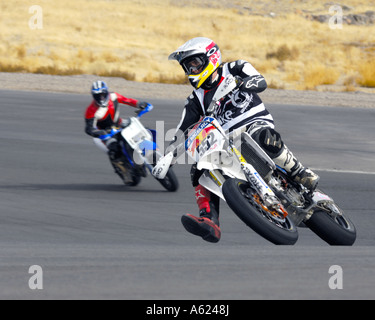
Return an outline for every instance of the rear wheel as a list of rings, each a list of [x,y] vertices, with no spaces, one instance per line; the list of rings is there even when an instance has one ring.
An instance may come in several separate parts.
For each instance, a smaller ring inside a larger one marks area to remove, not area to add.
[[[125,185],[130,186],[136,186],[140,183],[141,179],[141,177],[133,173],[131,174],[132,178],[132,182],[126,183],[124,180]]]
[[[323,208],[316,209],[310,219],[305,222],[308,227],[323,240],[332,245],[349,246],[353,245],[356,239],[356,229],[353,223],[345,216],[343,212],[336,204],[331,204]]]
[[[224,184],[222,189],[224,197],[229,206],[243,222],[257,233],[274,244],[281,245],[294,245],[298,239],[298,231],[291,219],[287,216],[284,217],[274,210],[270,210],[263,205],[261,200],[257,193],[250,185],[247,181],[236,179],[228,179]]]
[[[128,163],[126,159],[122,158],[121,160],[117,161],[111,161],[111,163],[116,173],[122,180],[125,185],[130,186],[135,186],[139,184],[141,180],[141,176],[138,175],[132,166]]]

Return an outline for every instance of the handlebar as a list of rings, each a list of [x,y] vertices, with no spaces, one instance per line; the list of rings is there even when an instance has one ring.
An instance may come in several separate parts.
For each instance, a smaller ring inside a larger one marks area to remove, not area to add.
[[[97,137],[103,141],[105,141],[111,138],[117,134],[118,133],[122,131],[122,128],[120,128],[112,127],[110,132],[107,132],[109,133]],[[137,112],[137,118],[139,118],[143,115],[147,113],[153,109],[153,105],[149,103],[148,102],[145,108],[138,111]]]
[[[121,129],[117,128],[111,128],[111,132],[108,133],[104,135],[99,136],[98,138],[104,141],[108,140],[109,139],[118,133],[121,132]]]
[[[138,112],[137,117],[139,118],[146,113],[147,113],[153,109],[153,105],[149,103],[147,103],[147,106],[143,109]]]

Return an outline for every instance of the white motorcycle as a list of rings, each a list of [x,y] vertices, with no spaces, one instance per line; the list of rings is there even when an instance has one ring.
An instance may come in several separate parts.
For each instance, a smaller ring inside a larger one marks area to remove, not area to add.
[[[191,129],[187,139],[184,138],[183,146],[188,156],[197,163],[197,169],[203,171],[198,183],[225,201],[233,211],[243,222],[257,233],[274,244],[285,245],[294,245],[298,239],[298,232],[297,227],[308,227],[330,245],[352,245],[356,238],[356,230],[353,224],[336,204],[333,199],[319,190],[311,192],[291,179],[282,168],[276,166],[274,162],[252,138],[247,132],[228,135],[222,128],[216,119],[210,116],[206,116]],[[237,88],[235,78],[230,74],[219,86],[207,111],[208,115],[213,114],[219,104],[219,100]],[[162,179],[167,173],[174,156],[172,151],[158,161],[152,172],[155,177]]]

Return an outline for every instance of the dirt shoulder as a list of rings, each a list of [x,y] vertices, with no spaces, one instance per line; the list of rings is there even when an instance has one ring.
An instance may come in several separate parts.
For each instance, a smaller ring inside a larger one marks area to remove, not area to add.
[[[265,92],[261,93],[261,97],[265,104],[281,104],[304,105],[329,106],[356,107],[365,108],[375,108],[375,94],[371,93],[357,92],[326,92],[267,89]],[[88,75],[66,76],[57,76],[36,74],[16,73],[0,73],[1,89],[6,90],[39,91],[70,93],[90,94],[90,87],[92,82],[98,79],[98,76]],[[181,85],[150,83],[143,83],[130,81],[120,78],[111,78],[101,77],[100,79],[106,81],[112,91],[115,91],[129,97],[149,99],[184,99],[191,93],[192,89],[190,85]]]

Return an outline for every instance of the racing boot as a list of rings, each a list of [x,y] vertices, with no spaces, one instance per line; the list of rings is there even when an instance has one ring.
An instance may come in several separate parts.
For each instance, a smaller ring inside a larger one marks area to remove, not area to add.
[[[283,145],[281,152],[277,157],[273,159],[276,165],[277,165],[284,169],[293,180],[298,183],[302,185],[310,191],[314,191],[316,188],[320,177],[311,170],[309,168],[305,168],[294,156],[290,150],[288,149],[286,145]]]
[[[196,199],[200,210],[199,213],[199,217],[194,216],[190,214],[186,214],[182,216],[181,221],[185,229],[189,232],[193,234],[201,237],[208,242],[217,243],[221,237],[221,233],[219,221],[219,215],[214,205],[210,200],[210,192],[205,189],[200,185],[195,188],[196,195]]]

